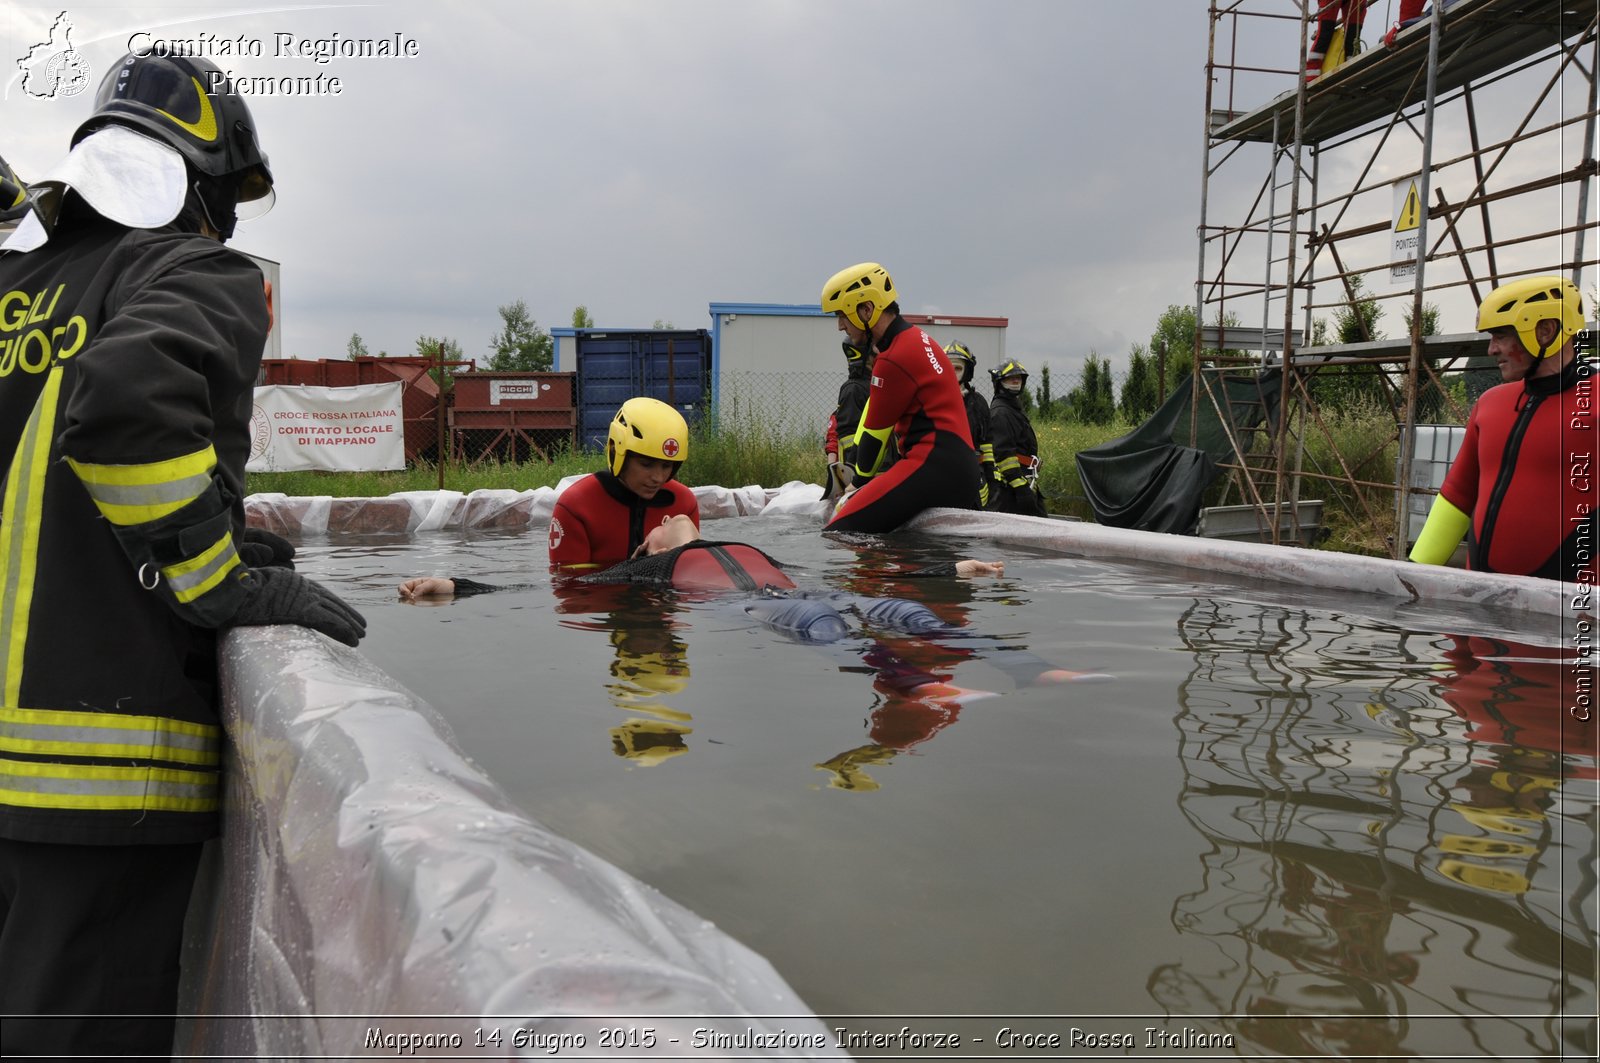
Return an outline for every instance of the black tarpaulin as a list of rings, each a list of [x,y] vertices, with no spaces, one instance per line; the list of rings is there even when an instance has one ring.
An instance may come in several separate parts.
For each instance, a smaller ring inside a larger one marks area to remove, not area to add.
[[[1277,416],[1282,374],[1274,367],[1258,374],[1211,377],[1207,394],[1202,394],[1195,415],[1195,446],[1190,446],[1192,378],[1182,379],[1169,397],[1146,422],[1127,435],[1079,452],[1075,458],[1085,493],[1099,523],[1108,526],[1162,532],[1193,533],[1204,491],[1218,474],[1217,462],[1233,458],[1229,429],[1247,452],[1254,434]]]

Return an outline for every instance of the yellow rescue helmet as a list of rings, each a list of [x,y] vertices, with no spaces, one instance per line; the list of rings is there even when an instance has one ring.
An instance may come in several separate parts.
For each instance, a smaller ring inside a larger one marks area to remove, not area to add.
[[[849,267],[834,274],[823,287],[820,302],[821,308],[826,314],[843,313],[852,324],[870,329],[874,327],[885,309],[899,298],[892,279],[882,265],[868,261]],[[864,302],[872,302],[873,308],[870,319],[863,321],[857,313],[857,307]]]
[[[637,397],[624,402],[610,424],[607,445],[607,461],[612,473],[620,476],[627,453],[674,462],[680,466],[688,457],[688,426],[681,413],[666,403],[654,398]]]
[[[1560,276],[1545,275],[1525,278],[1502,285],[1491,292],[1480,305],[1477,328],[1484,332],[1503,327],[1514,327],[1529,354],[1538,359],[1560,350],[1570,337],[1585,328],[1581,294],[1572,282]],[[1559,321],[1560,330],[1550,344],[1541,347],[1534,332],[1537,324],[1546,318]]]

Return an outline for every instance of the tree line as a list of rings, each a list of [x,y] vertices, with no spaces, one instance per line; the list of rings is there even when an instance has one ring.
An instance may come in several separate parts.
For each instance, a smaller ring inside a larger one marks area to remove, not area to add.
[[[553,368],[554,344],[551,334],[535,320],[525,300],[520,298],[497,308],[502,327],[490,338],[483,369],[494,372],[547,372]],[[416,337],[413,357],[433,358],[439,355],[444,362],[466,362],[468,358],[455,338],[424,334]],[[352,333],[347,345],[347,358],[390,357],[389,352],[380,350],[373,356],[359,333]],[[575,329],[595,328],[594,319],[585,305],[578,305],[571,314],[571,327]],[[656,319],[651,328],[672,330],[673,322]],[[448,389],[453,373],[448,367],[443,371],[441,383]],[[434,371],[435,379],[441,379],[441,371]]]
[[[1160,316],[1147,344],[1132,344],[1124,370],[1118,375],[1108,358],[1091,349],[1079,371],[1076,383],[1064,394],[1055,394],[1048,365],[1021,395],[1026,409],[1036,418],[1106,426],[1121,417],[1126,424],[1140,424],[1149,417],[1183,380],[1192,374],[1197,322],[1195,307],[1172,304]],[[1319,374],[1310,386],[1319,403],[1332,407],[1359,404],[1394,406],[1400,393],[1400,372],[1392,367],[1372,367],[1356,372],[1352,366]],[[1350,276],[1347,302],[1330,317],[1314,319],[1310,346],[1362,343],[1385,338],[1378,326],[1385,312],[1377,299],[1366,292],[1360,276]],[[1422,312],[1422,335],[1438,335],[1439,309],[1427,303]],[[1430,382],[1418,398],[1424,413],[1442,404],[1442,392]],[[1204,349],[1207,359],[1223,355],[1244,356],[1244,351]],[[1412,332],[1410,307],[1402,312],[1404,336]],[[1464,374],[1468,394],[1475,392],[1475,371]],[[1219,324],[1236,328],[1240,323],[1230,315]]]

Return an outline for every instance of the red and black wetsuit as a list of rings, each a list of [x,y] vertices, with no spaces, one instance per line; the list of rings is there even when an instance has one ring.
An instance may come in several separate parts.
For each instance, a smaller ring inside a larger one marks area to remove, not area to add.
[[[642,584],[685,590],[732,590],[761,593],[795,591],[798,587],[783,570],[783,566],[764,551],[743,542],[697,540],[655,555],[625,560],[568,581],[566,586]],[[948,630],[950,626],[921,604],[903,599],[873,598],[827,593],[821,595],[798,592],[793,597],[773,593],[774,599],[816,604],[816,608],[837,614],[833,602],[851,606],[873,620],[898,630],[921,632]],[[483,583],[460,576],[452,576],[455,596],[461,597],[503,590],[534,589],[536,584],[500,585]],[[956,563],[942,562],[896,573],[903,578],[953,577],[958,574]],[[793,625],[779,621],[768,625],[788,630]]]
[[[1472,519],[1468,540],[1468,565],[1470,569],[1576,581],[1580,571],[1593,583],[1597,495],[1594,464],[1597,446],[1593,363],[1576,358],[1560,374],[1502,384],[1491,389],[1478,400],[1468,420],[1464,440],[1441,488],[1441,496]]]
[[[561,494],[554,506],[549,533],[549,560],[552,565],[607,563],[627,558],[638,548],[649,531],[677,515],[686,515],[699,527],[698,502],[690,489],[676,480],[669,480],[653,498],[645,500],[624,486],[611,472],[602,470],[578,481]]]
[[[796,585],[782,570],[782,566],[763,551],[743,543],[697,540],[656,555],[625,561],[581,578],[586,583],[644,583],[690,590],[733,590],[758,591],[770,588],[780,590],[794,589]]]
[[[871,468],[885,431],[891,427],[902,459],[856,492],[845,503],[827,526],[830,530],[880,532],[895,529],[925,509],[936,507],[974,508],[978,500],[980,475],[958,377],[939,346],[924,332],[897,316],[878,343],[879,352],[873,366],[869,399],[857,438],[860,467]]]

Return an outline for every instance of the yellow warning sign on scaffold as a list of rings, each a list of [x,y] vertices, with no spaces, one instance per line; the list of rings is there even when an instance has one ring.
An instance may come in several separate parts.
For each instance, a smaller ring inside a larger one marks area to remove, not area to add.
[[[1391,254],[1391,283],[1410,282],[1416,275],[1417,247],[1425,209],[1416,178],[1406,178],[1393,183],[1393,219]]]
[[[1415,230],[1419,228],[1421,216],[1421,206],[1416,181],[1411,181],[1400,206],[1394,226],[1395,233]]]

